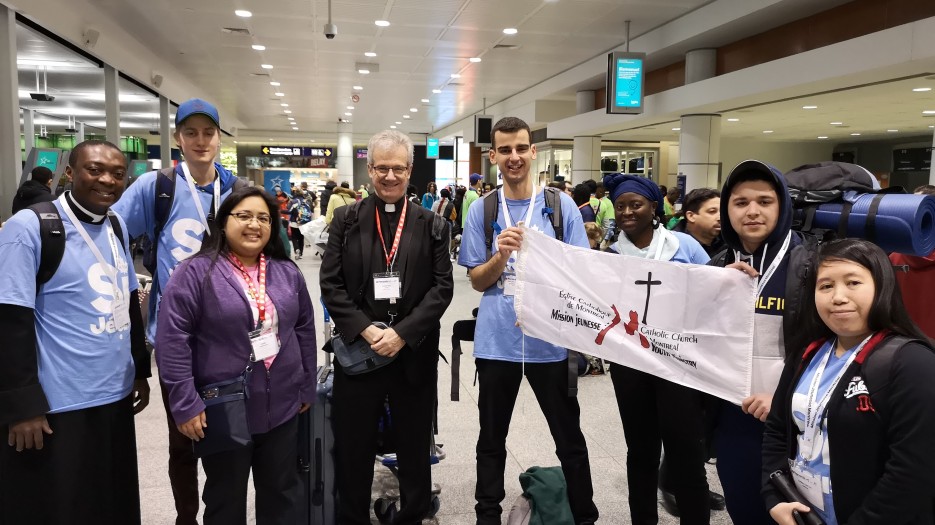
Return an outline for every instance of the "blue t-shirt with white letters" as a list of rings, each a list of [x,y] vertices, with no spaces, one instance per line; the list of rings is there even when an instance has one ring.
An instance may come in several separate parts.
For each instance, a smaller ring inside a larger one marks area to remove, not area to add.
[[[115,328],[112,307],[114,288],[110,275],[116,270],[119,291],[129,308],[129,294],[139,287],[134,273],[129,273],[129,244],[125,225],[123,244],[114,239],[118,259],[115,260],[111,242],[112,231],[109,218],[101,224],[81,223],[109,266],[105,271],[63,210],[65,196],[55,201],[64,225],[66,240],[63,258],[55,274],[36,292],[36,279],[41,253],[39,221],[33,210],[21,210],[0,228],[0,260],[4,261],[4,271],[0,273],[0,303],[30,308],[35,311],[39,380],[50,406],[50,413],[73,411],[117,402],[130,394],[135,374],[131,350],[129,326]]]
[[[150,302],[147,337],[152,344],[155,340],[157,311],[161,296],[161,292],[178,263],[195,254],[201,247],[205,229],[180,163],[175,169],[175,191],[174,198],[157,245],[157,269]],[[126,221],[129,237],[134,238],[144,234],[152,240],[156,224],[155,207],[156,182],[158,171],[143,174],[126,190],[121,199],[111,208]],[[205,186],[196,186],[196,192],[205,214],[212,213],[211,205],[214,197],[214,182]],[[221,203],[230,193],[236,177],[220,165],[215,163],[221,186]]]
[[[485,291],[481,299],[476,327],[473,353],[476,358],[515,362],[547,363],[565,360],[567,356],[566,349],[529,336],[524,337],[516,322],[513,296],[503,295],[504,278],[502,274],[497,282]],[[458,264],[471,269],[481,265],[487,261],[484,227],[484,199],[477,199],[469,208],[464,227]],[[587,248],[589,244],[580,213],[572,198],[559,192],[563,225],[564,243]],[[549,215],[544,213],[545,203],[544,194],[541,189],[537,191],[530,227],[554,237],[554,232]],[[505,200],[513,224],[524,220],[527,215],[530,199],[514,200]],[[497,223],[501,230],[506,228],[507,224],[499,205]],[[504,273],[512,273],[516,255],[513,254]],[[496,252],[496,230],[490,253]],[[496,194],[488,198],[497,199]]]

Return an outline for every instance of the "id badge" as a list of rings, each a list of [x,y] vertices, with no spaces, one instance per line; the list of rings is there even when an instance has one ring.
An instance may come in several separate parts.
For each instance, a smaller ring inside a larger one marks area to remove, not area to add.
[[[820,477],[804,469],[802,465],[796,463],[790,460],[790,469],[795,485],[798,490],[808,501],[809,506],[815,507],[824,512],[824,495],[822,489],[822,481]]]
[[[374,298],[377,300],[393,300],[401,298],[401,281],[399,272],[388,272],[384,273],[375,273],[373,278],[374,286]]]
[[[257,333],[260,331],[255,331],[249,333],[252,350],[251,360],[256,362],[278,354],[280,349],[280,344],[276,334],[271,331],[264,333]]]
[[[130,324],[129,305],[124,296],[117,298],[116,296],[112,302],[112,304],[114,325],[117,331],[123,331],[129,328]]]
[[[515,274],[504,274],[503,277],[504,278],[503,285],[503,296],[515,296],[516,278]]]

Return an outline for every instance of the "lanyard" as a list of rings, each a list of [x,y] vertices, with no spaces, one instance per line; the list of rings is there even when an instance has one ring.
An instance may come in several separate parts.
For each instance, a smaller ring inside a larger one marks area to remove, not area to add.
[[[791,238],[792,234],[790,229],[779,251],[775,256],[764,274],[762,270],[762,263],[764,259],[761,260],[760,275],[758,279],[757,290],[757,297],[761,295],[767,284],[780,265],[791,244]],[[740,252],[735,250],[735,260],[740,261],[742,258]],[[763,257],[765,258],[767,252],[768,244],[764,246]]]
[[[378,236],[385,255],[387,268],[391,271],[394,266],[407,214],[408,204],[408,200],[404,200],[403,206],[391,248],[387,253],[387,248],[382,232],[382,227],[378,210],[375,211],[376,228],[378,232]]]
[[[203,208],[202,204],[191,175],[187,162],[182,162],[182,169],[199,215],[199,218],[205,229],[206,234],[210,236],[210,230],[206,215]],[[213,216],[216,216],[220,201],[220,188],[221,182],[215,167],[216,177],[213,186],[214,191],[213,206]]]
[[[64,195],[58,199],[65,213],[76,230],[82,238],[92,253],[111,282],[113,290],[113,296],[115,301],[120,300],[123,295],[118,285],[118,265],[123,266],[120,262],[119,251],[114,233],[109,224],[104,225],[108,236],[114,263],[113,266],[107,263],[102,254],[72,210]]]
[[[499,190],[499,199],[505,222],[508,228],[513,226],[512,218],[507,207],[503,186]],[[531,223],[533,215],[533,210],[535,205],[536,193],[536,187],[533,185],[529,204],[527,209],[527,213],[524,222],[527,227],[532,227]]]
[[[825,411],[826,406],[839,382],[860,352],[874,334],[865,339],[851,352],[841,370],[821,399],[817,399],[818,390],[831,355],[838,341],[832,341],[827,352],[815,372],[807,393],[806,402],[806,411],[804,436],[811,443],[813,448],[817,438],[820,415]],[[815,459],[814,450],[810,450],[808,460]]]
[[[267,272],[265,254],[260,254],[259,261],[258,278],[259,282],[258,285],[259,289],[240,260],[233,255],[230,255],[229,260],[241,273],[245,282],[247,283],[249,294],[256,304],[258,312],[258,321],[255,329],[261,329],[265,320],[266,308],[266,282]]]

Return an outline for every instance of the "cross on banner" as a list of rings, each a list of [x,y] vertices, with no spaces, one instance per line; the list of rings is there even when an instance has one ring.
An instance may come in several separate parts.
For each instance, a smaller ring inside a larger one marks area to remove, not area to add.
[[[646,285],[647,288],[646,303],[643,314],[642,323],[645,325],[647,322],[647,316],[649,301],[651,293],[651,287],[654,285],[660,285],[662,284],[660,280],[652,280],[652,272],[649,272],[647,280],[639,280],[635,281],[635,284],[640,285]]]

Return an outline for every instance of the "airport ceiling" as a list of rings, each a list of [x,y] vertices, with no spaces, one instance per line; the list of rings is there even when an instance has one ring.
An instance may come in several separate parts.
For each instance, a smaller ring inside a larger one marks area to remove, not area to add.
[[[95,0],[94,5],[106,12],[160,56],[166,58],[223,107],[232,109],[244,127],[236,131],[240,141],[302,143],[311,140],[334,142],[337,119],[349,120],[356,134],[367,134],[392,126],[411,133],[430,133],[490,106],[624,43],[624,20],[632,20],[631,35],[638,36],[711,2],[698,0],[332,0],[331,21],[338,27],[333,41],[322,34],[329,17],[326,0],[202,0],[151,0],[147,2]],[[891,81],[746,108],[723,108],[722,136],[770,140],[826,140],[845,142],[931,133],[935,120],[922,112],[935,110],[935,91],[911,91],[935,85],[930,77]],[[96,64],[24,25],[17,26],[20,107],[37,110],[36,122],[55,132],[68,127],[69,116],[86,123],[90,130],[104,130],[103,70]],[[120,78],[121,134],[146,135],[158,127],[158,99],[150,92],[127,79]],[[606,135],[607,140],[678,140],[678,120]],[[48,93],[56,97],[54,102],[37,102],[29,96],[37,91],[43,92],[47,76]],[[573,102],[575,89],[567,89],[548,98]],[[815,0],[812,11],[842,3],[838,0]],[[735,32],[716,36],[722,44],[746,36]],[[359,64],[376,64],[369,75],[358,72]],[[253,11],[250,18],[235,15],[237,7]],[[516,28],[518,34],[506,35],[505,28]],[[389,22],[389,26],[377,26],[377,19]]]

